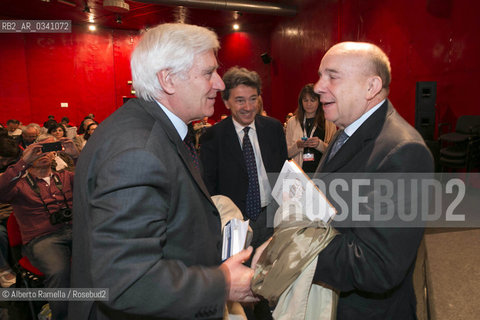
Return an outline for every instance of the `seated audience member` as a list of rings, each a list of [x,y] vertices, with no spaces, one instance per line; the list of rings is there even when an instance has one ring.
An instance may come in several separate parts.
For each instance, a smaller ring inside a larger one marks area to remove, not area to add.
[[[80,126],[78,131],[78,135],[75,137],[74,142],[80,152],[82,150],[86,142],[85,138],[84,136],[87,131],[87,127],[91,124],[96,122],[92,119],[88,117],[85,117]]]
[[[32,264],[45,274],[45,287],[50,288],[68,288],[70,284],[70,267],[72,234],[71,227],[71,217],[73,181],[74,174],[68,171],[54,172],[51,168],[56,152],[42,152],[42,144],[55,142],[52,136],[31,145],[25,149],[21,158],[17,163],[10,165],[0,177],[0,201],[10,203],[13,207],[22,237],[24,252]],[[65,319],[67,314],[67,301],[49,301],[52,312],[53,319]],[[74,145],[64,145],[66,150]]]
[[[56,121],[54,116],[49,114],[48,119],[45,123],[44,121],[43,127],[47,129],[47,130],[51,127],[57,124],[57,121]]]
[[[334,123],[325,119],[323,110],[320,101],[320,96],[313,91],[313,84],[307,84],[301,90],[298,99],[298,107],[294,116],[288,120],[286,128],[286,138],[289,158],[292,158],[306,173],[312,173],[316,170],[322,156],[336,131],[336,127]]]
[[[61,124],[59,123],[55,123],[57,124],[50,126],[47,132],[47,133],[52,135],[58,140],[62,138],[62,137],[66,137],[66,131],[65,127]]]
[[[26,126],[21,135],[18,139],[18,145],[21,150],[24,150],[26,147],[35,142],[40,133],[38,125],[33,123]]]
[[[65,169],[70,171],[74,171],[75,164],[75,160],[78,156],[77,148],[74,144],[73,147],[77,151],[70,155],[66,151],[61,151],[57,152],[57,155],[55,159],[55,170],[58,171]],[[63,141],[66,143],[74,143],[71,139],[67,138],[66,131],[65,127],[61,124],[57,124],[50,127],[48,133],[55,137],[57,141]]]
[[[206,116],[199,121],[193,124],[193,127],[195,139],[194,143],[197,151],[199,150],[199,140],[202,134],[204,134],[207,128],[212,126],[212,124],[208,122],[208,117]]]
[[[85,142],[89,139],[94,132],[98,125],[95,121],[94,123],[89,124],[87,127],[86,132],[84,136]]]
[[[10,136],[17,137],[21,135],[23,130],[19,129],[20,122],[17,120],[13,119],[9,119],[6,124],[7,124],[8,135]]]
[[[16,276],[11,269],[8,263],[8,258],[9,246],[6,225],[8,218],[12,212],[12,206],[7,203],[0,203],[0,283],[1,287],[7,288],[16,283]],[[8,136],[2,135],[0,138],[0,176],[5,171],[7,167],[17,161],[21,153],[16,142]]]
[[[63,117],[61,120],[60,124],[62,124],[65,128],[72,127],[69,122],[70,122],[69,118],[67,117]]]

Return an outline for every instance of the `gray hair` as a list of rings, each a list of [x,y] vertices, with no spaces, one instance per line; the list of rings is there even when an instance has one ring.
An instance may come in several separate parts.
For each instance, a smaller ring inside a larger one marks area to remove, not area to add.
[[[34,123],[31,123],[26,126],[25,127],[23,131],[25,131],[30,128],[34,128],[37,132],[37,134],[40,134],[41,128],[38,124]]]
[[[152,101],[160,96],[163,91],[157,77],[157,73],[165,69],[170,69],[173,74],[178,74],[185,75],[192,67],[194,62],[195,56],[211,49],[217,51],[220,47],[217,35],[212,31],[203,27],[192,25],[176,23],[162,24],[144,33],[140,41],[134,50],[131,57],[131,69],[133,81],[133,86],[136,92],[136,95],[148,101]]]
[[[36,143],[41,142],[50,138],[53,138],[55,142],[56,140],[57,142],[57,137],[56,139],[53,135],[49,134],[40,134],[35,141]]]
[[[222,93],[222,99],[226,101],[229,99],[230,94],[230,90],[235,88],[240,85],[243,85],[257,89],[257,94],[260,95],[261,93],[261,80],[259,75],[257,72],[236,66],[229,69],[223,76],[223,80],[225,84],[225,89]]]

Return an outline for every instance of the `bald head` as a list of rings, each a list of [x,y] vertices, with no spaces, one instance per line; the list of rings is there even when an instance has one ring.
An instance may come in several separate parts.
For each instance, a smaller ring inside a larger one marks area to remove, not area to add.
[[[39,130],[35,126],[30,124],[24,129],[22,133],[23,139],[26,145],[28,145],[34,142],[37,138],[39,134]]]
[[[382,101],[387,98],[390,84],[390,64],[387,56],[381,49],[371,43],[353,42],[342,42],[329,49],[322,59],[318,72],[320,77],[314,87],[315,93],[320,94],[326,119],[335,123],[338,127],[345,128]]]
[[[373,44],[364,42],[342,42],[331,47],[326,54],[332,54],[347,55],[351,57],[358,57],[359,61],[362,65],[367,76],[375,75],[380,77],[382,81],[382,87],[388,91],[391,80],[391,68],[389,59],[382,49]]]

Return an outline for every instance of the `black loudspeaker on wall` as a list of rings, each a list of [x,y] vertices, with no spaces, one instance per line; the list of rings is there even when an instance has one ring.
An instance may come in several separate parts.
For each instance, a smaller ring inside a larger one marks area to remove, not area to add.
[[[435,124],[435,115],[436,93],[437,82],[417,82],[416,85],[415,123],[415,127],[419,132],[425,140],[434,140]]]
[[[272,57],[266,52],[260,55],[260,56],[264,64],[268,64],[272,61]]]

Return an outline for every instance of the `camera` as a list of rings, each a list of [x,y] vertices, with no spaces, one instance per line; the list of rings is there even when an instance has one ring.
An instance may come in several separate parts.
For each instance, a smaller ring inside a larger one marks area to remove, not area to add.
[[[54,151],[58,151],[62,150],[62,146],[61,142],[55,142],[51,143],[44,143],[42,146],[42,153],[50,152]]]
[[[72,210],[69,208],[62,208],[58,210],[60,211],[55,212],[50,215],[50,222],[52,225],[56,225],[56,224],[68,222],[72,220]]]

